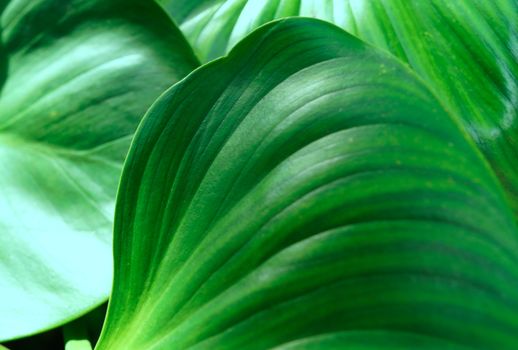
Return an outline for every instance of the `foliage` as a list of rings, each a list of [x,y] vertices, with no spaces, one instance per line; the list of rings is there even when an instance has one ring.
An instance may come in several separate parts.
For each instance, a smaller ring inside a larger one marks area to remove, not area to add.
[[[151,1],[3,0],[1,18],[0,152],[5,160],[0,178],[4,186],[0,214],[1,264],[0,339],[9,339],[48,329],[75,319],[105,300],[111,279],[110,232],[116,186],[130,140],[116,199],[113,246],[115,272],[107,316],[97,349],[411,349],[518,348],[518,255],[516,143],[515,126],[518,102],[518,6],[515,1],[377,0],[157,0],[172,18]],[[65,325],[66,349],[93,344],[85,318]],[[171,20],[176,21],[194,50],[189,46]],[[199,68],[192,50],[205,63]],[[171,84],[144,115],[153,100]]]
[[[2,191],[0,198],[0,339],[10,339],[53,327],[79,316],[104,301],[109,294],[112,276],[111,235],[114,200],[123,160],[132,135],[142,115],[152,102],[164,89],[190,72],[197,65],[192,52],[179,32],[156,4],[139,1],[112,1],[11,0],[4,2],[1,18],[2,37],[1,66],[4,73],[0,98],[0,180]]]

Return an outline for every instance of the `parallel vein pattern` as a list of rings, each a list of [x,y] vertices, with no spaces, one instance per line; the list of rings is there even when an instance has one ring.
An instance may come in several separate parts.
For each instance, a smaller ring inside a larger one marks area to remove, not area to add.
[[[306,16],[319,18],[333,23],[364,40],[395,55],[408,65],[426,81],[450,112],[460,119],[488,160],[504,185],[515,211],[518,212],[518,151],[517,147],[518,83],[518,2],[511,0],[484,1],[480,0],[259,0],[196,1],[189,0],[156,0],[164,6],[178,23],[201,59],[208,60],[224,55],[238,41],[259,26],[273,19],[291,16]]]
[[[235,47],[228,56],[200,68],[161,97],[147,114],[136,136],[125,167],[117,201],[115,228],[115,282],[105,327],[98,349],[245,349],[346,348],[361,344],[366,349],[376,349],[381,342],[394,349],[421,343],[426,348],[460,349],[464,347],[511,349],[517,346],[518,318],[518,236],[514,220],[494,175],[468,137],[427,88],[408,70],[392,58],[331,25],[316,20],[291,19],[264,26]]]

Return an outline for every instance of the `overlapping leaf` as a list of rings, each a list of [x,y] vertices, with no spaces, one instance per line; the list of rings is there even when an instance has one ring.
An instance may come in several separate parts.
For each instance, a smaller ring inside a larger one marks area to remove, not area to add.
[[[514,349],[518,344],[518,235],[514,220],[494,175],[467,135],[422,82],[396,60],[327,23],[306,19],[292,19],[266,25],[242,41],[228,56],[200,68],[161,97],[147,114],[133,143],[119,189],[115,225],[115,282],[106,322],[98,349],[290,349],[361,348],[376,349],[380,346],[457,349],[467,347]]]
[[[87,311],[107,297],[112,279],[111,237],[113,204],[120,171],[129,141],[141,117],[152,102],[163,90],[190,72],[196,65],[196,60],[182,36],[159,7],[151,2],[108,0],[11,0],[1,2],[0,75],[1,79],[0,116],[0,339],[13,338],[54,326]]]
[[[159,0],[180,25],[200,57],[204,60],[221,56],[239,40],[256,27],[273,19],[288,16],[307,16],[321,18],[334,23],[366,41],[389,51],[407,63],[425,80],[451,112],[460,118],[471,135],[490,162],[506,188],[515,210],[518,211],[518,151],[517,147],[518,75],[518,3],[513,0],[486,1],[482,0],[432,0],[428,1],[414,0],[225,0],[218,1],[190,0]]]
[[[193,47],[199,58],[203,61],[208,61],[219,57],[225,54],[240,40],[259,26],[275,19],[291,16],[305,16],[319,18],[340,25],[349,23],[352,10],[348,0],[155,0],[166,9],[180,26]]]

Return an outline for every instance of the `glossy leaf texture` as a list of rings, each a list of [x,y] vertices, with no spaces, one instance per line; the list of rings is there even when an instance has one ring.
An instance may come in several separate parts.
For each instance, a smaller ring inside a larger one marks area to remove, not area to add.
[[[452,113],[462,120],[466,128],[490,162],[506,189],[515,211],[518,212],[518,126],[517,122],[518,106],[518,3],[513,0],[486,1],[482,0],[432,0],[428,1],[414,0],[231,0],[224,1],[158,0],[177,21],[202,60],[210,59],[223,55],[240,39],[255,28],[273,19],[289,16],[307,16],[319,18],[332,22],[368,42],[389,51],[408,64],[424,79]]]
[[[224,55],[240,40],[259,26],[275,19],[291,16],[303,16],[314,17],[338,24],[345,20],[349,8],[348,0],[155,0],[162,5],[179,25],[202,62],[208,61]]]
[[[423,348],[459,349],[465,346],[505,349],[516,349],[518,326],[518,233],[498,181],[468,136],[421,81],[393,57],[353,37],[337,27],[319,20],[295,18],[267,24],[250,35],[225,57],[201,67],[167,92],[154,104],[139,127],[124,168],[117,201],[115,224],[115,279],[107,319],[97,349],[295,349],[332,348],[379,349],[379,343],[394,349],[421,343]]]
[[[106,299],[110,290],[112,275],[112,227],[115,196],[123,160],[132,135],[145,111],[164,89],[188,74],[197,64],[192,51],[179,31],[159,6],[151,2],[108,0],[12,0],[1,2],[1,37],[0,154],[0,340],[15,338],[59,325],[88,311]]]

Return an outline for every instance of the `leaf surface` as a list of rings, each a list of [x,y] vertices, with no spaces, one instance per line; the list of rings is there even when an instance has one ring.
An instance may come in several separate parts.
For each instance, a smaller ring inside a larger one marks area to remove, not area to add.
[[[0,110],[0,340],[11,339],[53,327],[81,315],[105,300],[109,293],[112,276],[111,236],[115,195],[123,160],[133,133],[140,119],[154,99],[166,88],[186,75],[196,66],[196,59],[179,31],[156,4],[138,1],[98,0],[12,0],[2,2],[0,24],[1,31],[0,64],[1,77]]]
[[[505,187],[514,209],[518,213],[518,121],[518,2],[511,0],[486,1],[482,0],[314,0],[232,0],[225,1],[186,0],[158,0],[176,20],[202,60],[206,60],[222,56],[240,39],[257,27],[273,19],[289,16],[306,16],[319,18],[333,23],[366,41],[395,55],[414,69],[429,85],[453,115],[458,117],[489,161]]]
[[[394,347],[415,342],[426,348],[460,348],[464,346],[509,349],[517,347],[518,316],[517,265],[518,237],[514,219],[494,174],[465,132],[421,81],[397,60],[324,21],[296,18],[269,24],[249,35],[225,57],[203,66],[160,97],[141,123],[124,169],[118,195],[115,224],[115,281],[105,326],[97,349],[187,349],[344,348],[346,344],[362,344],[368,350],[383,342]]]

